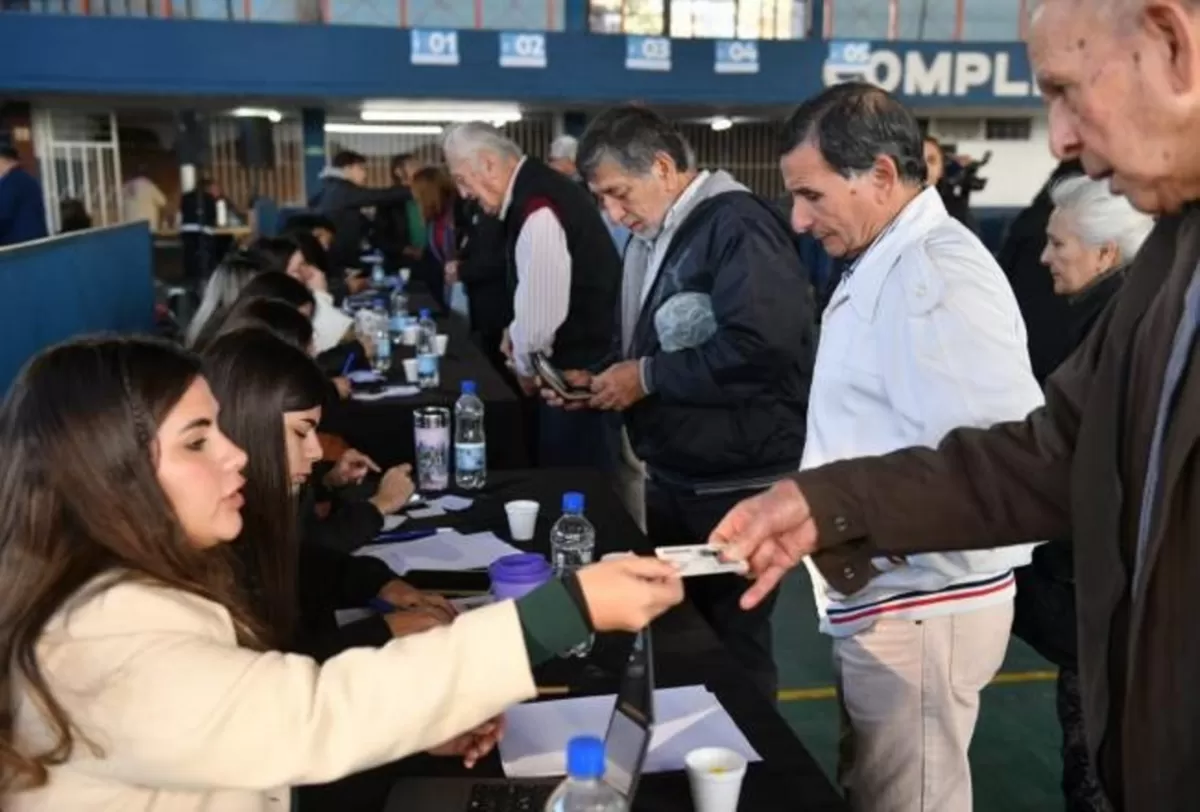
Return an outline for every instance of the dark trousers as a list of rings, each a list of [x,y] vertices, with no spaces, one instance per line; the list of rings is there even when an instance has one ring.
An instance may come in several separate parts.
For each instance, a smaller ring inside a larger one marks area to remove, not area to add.
[[[749,585],[744,578],[732,574],[690,578],[685,581],[686,594],[712,628],[733,657],[748,673],[755,687],[774,702],[778,685],[778,673],[773,657],[773,646],[770,619],[776,597],[775,593],[753,610],[745,611],[739,605],[739,599]],[[735,504],[753,493],[744,491],[725,494],[703,495],[647,478],[645,489],[647,533],[652,544],[658,546],[705,543],[714,527]]]
[[[614,473],[618,464],[620,451],[619,416],[613,413],[588,410],[570,411],[550,406],[539,401],[537,405],[537,458],[539,467],[586,467]]]
[[[1062,731],[1062,788],[1066,812],[1107,812],[1110,808],[1088,752],[1079,689],[1079,679],[1076,660],[1075,590],[1073,584],[1042,563],[1035,554],[1034,564],[1016,569],[1017,591],[1014,606],[1013,633],[1059,667],[1056,689],[1056,711]]]

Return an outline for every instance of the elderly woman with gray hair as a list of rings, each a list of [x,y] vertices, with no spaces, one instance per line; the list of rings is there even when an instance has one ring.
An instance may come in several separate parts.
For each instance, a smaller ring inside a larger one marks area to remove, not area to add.
[[[1107,183],[1074,176],[1055,185],[1049,193],[1054,206],[1047,228],[1047,244],[1041,258],[1052,276],[1055,293],[1068,299],[1070,347],[1077,347],[1122,286],[1125,270],[1153,228],[1154,219],[1135,210],[1125,198],[1110,193]],[[1057,690],[1057,714],[1063,730],[1063,769],[1062,786],[1068,812],[1104,812],[1109,808],[1088,757],[1080,700],[1077,664],[1075,597],[1072,548],[1068,540],[1054,540],[1036,549],[1030,566],[1018,569],[1013,632],[1059,667]]]

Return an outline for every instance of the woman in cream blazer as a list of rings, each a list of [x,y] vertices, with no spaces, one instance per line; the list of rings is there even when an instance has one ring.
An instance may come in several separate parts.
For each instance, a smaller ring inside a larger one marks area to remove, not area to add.
[[[499,726],[486,724],[510,705],[535,696],[531,665],[599,630],[640,628],[683,597],[675,569],[657,560],[629,558],[601,562],[522,598],[465,613],[452,624],[375,649],[352,649],[319,666],[310,658],[262,650],[256,620],[235,588],[223,542],[238,536],[244,456],[217,428],[217,406],[194,357],[166,344],[145,340],[98,339],[73,342],[45,351],[22,372],[0,411],[0,573],[0,644],[11,667],[0,693],[0,761],[5,786],[1,806],[9,812],[107,810],[123,812],[242,812],[289,808],[289,785],[327,781],[429,748],[464,755],[469,763],[493,746]]]

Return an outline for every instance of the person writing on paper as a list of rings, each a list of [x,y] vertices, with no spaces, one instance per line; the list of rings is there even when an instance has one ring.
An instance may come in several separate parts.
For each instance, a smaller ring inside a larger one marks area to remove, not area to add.
[[[346,448],[334,463],[321,463],[317,475],[310,478],[311,486],[305,488],[301,500],[306,539],[328,548],[349,552],[371,542],[382,528],[384,516],[400,511],[414,492],[409,465],[400,465],[383,472],[375,493],[368,499],[342,499],[342,489],[361,484],[369,473],[382,471],[374,461],[356,449]],[[211,337],[202,336],[193,349],[207,356],[211,345],[224,335],[249,329],[263,330],[310,356],[313,330],[310,322],[286,301],[244,297],[263,280],[271,277],[308,291],[285,274],[264,274],[252,280]],[[273,380],[270,364],[260,369],[243,384],[230,384],[229,393],[261,391]],[[332,510],[326,515],[318,515],[316,504],[332,503]],[[306,401],[318,405],[313,393]],[[278,388],[266,391],[278,393]]]
[[[371,541],[383,527],[383,509],[396,507],[377,494],[372,501],[343,503],[327,520],[317,520],[308,481],[322,454],[316,428],[320,423],[325,386],[322,374],[307,356],[263,330],[251,329],[228,333],[216,339],[203,356],[206,376],[221,407],[219,426],[235,445],[256,449],[245,470],[243,529],[232,547],[244,565],[247,587],[274,631],[273,644],[301,651],[323,660],[348,647],[382,645],[389,637],[417,632],[451,620],[455,613],[441,596],[423,594],[395,577],[384,563],[346,552]],[[402,610],[357,621],[339,629],[334,622],[335,610],[367,607],[376,597]],[[353,467],[361,454],[351,449],[333,470]],[[413,490],[405,468],[396,470],[407,484],[405,499]],[[332,544],[324,536],[337,536]]]
[[[218,429],[219,408],[194,356],[164,342],[146,339],[81,339],[42,351],[19,374],[0,409],[0,566],[9,578],[0,598],[0,653],[7,664],[0,699],[0,793],[8,812],[54,812],[95,807],[98,798],[110,809],[187,812],[288,807],[288,786],[335,779],[442,743],[472,764],[494,745],[498,727],[485,724],[508,706],[535,696],[531,665],[586,640],[592,630],[638,630],[683,598],[677,571],[661,560],[627,559],[599,562],[522,597],[466,612],[449,625],[370,649],[353,649],[319,665],[311,658],[270,650],[271,629],[238,587],[226,544],[240,535],[246,455]]]

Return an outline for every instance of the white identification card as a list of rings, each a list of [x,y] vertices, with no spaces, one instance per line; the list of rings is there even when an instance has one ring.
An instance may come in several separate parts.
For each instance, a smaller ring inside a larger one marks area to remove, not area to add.
[[[690,577],[723,574],[745,574],[748,569],[746,562],[725,562],[720,559],[720,549],[706,544],[660,547],[654,551],[660,559],[674,563],[679,566],[681,577]]]

